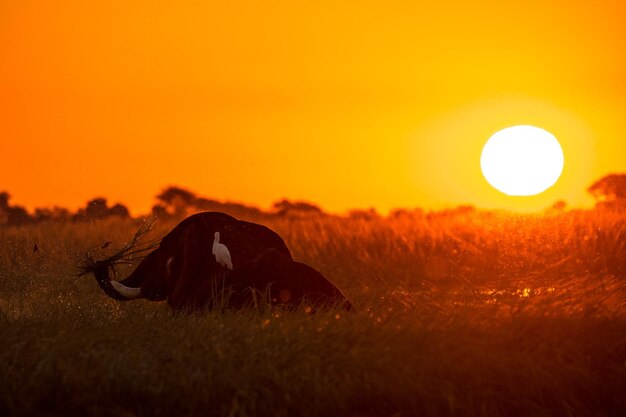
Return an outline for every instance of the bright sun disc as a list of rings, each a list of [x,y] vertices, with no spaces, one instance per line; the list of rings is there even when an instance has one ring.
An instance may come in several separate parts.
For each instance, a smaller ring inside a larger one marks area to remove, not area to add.
[[[513,196],[527,196],[539,194],[555,184],[562,172],[564,163],[564,157],[562,149],[557,139],[550,133],[540,128],[526,125],[521,125],[502,129],[491,136],[483,148],[481,156],[481,168],[484,176],[490,185],[505,194]]]

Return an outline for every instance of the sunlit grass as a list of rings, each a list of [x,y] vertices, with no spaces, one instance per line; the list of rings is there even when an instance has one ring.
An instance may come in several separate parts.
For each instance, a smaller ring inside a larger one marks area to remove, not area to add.
[[[426,215],[418,213],[388,218],[273,218],[266,223],[284,237],[295,258],[317,267],[352,299],[356,311],[287,312],[265,308],[174,315],[165,304],[142,301],[122,303],[106,298],[91,276],[76,279],[76,268],[86,251],[99,259],[123,245],[135,232],[138,222],[117,220],[75,224],[48,224],[0,229],[0,415],[241,416],[417,415],[434,416],[623,415],[626,410],[626,333],[624,277],[626,262],[626,221],[620,212],[579,212],[518,216],[502,213],[469,211]],[[112,247],[100,248],[105,241],[113,241]],[[173,225],[160,224],[164,231]]]

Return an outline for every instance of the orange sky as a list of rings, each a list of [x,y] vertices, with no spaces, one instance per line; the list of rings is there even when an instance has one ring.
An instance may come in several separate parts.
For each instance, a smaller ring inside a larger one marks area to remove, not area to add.
[[[626,171],[626,140],[622,125],[626,117],[626,4],[621,1],[583,2],[549,0],[516,2],[491,1],[312,1],[225,1],[109,1],[105,2],[0,0],[0,190],[10,191],[13,203],[31,207],[57,204],[75,209],[99,194],[127,204],[134,213],[147,212],[160,188],[174,183],[206,196],[267,206],[281,197],[313,201],[332,211],[374,206],[384,212],[393,206],[437,208],[459,204],[515,208],[544,207],[561,198],[575,205],[588,203],[584,190],[596,179],[609,172]],[[482,178],[479,161],[482,145],[494,131],[515,124],[534,124],[550,131],[563,143],[566,168],[558,184],[537,198],[503,197]]]

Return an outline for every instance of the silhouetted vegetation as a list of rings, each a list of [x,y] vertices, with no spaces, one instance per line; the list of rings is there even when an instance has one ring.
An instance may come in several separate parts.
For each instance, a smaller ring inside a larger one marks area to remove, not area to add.
[[[155,197],[156,203],[152,208],[150,215],[163,220],[176,221],[201,211],[218,211],[227,213],[241,219],[254,221],[272,218],[273,216],[295,218],[302,217],[309,218],[317,216],[332,216],[317,205],[309,202],[283,199],[275,202],[269,210],[265,211],[253,206],[232,202],[224,202],[200,196],[189,190],[178,186],[171,186],[166,188]],[[23,206],[9,204],[10,195],[6,192],[0,192],[0,225],[13,226],[46,221],[90,221],[112,217],[131,217],[128,208],[122,204],[118,203],[110,207],[106,199],[101,197],[95,198],[87,202],[85,207],[74,212],[62,207],[36,208],[31,215]],[[610,174],[592,184],[587,190],[597,201],[596,210],[626,210],[626,174]],[[470,206],[461,206],[426,214],[421,208],[406,209],[400,208],[391,211],[388,217],[397,218],[418,215],[423,215],[428,217],[457,216],[473,212],[477,208]],[[374,209],[351,209],[346,215],[351,218],[365,220],[375,220],[382,216]],[[568,207],[566,201],[560,200],[545,209],[545,213],[557,213],[566,211]]]
[[[255,207],[237,203],[219,201],[196,196],[193,192],[183,188],[172,186],[162,191],[159,195],[156,196],[157,204],[152,207],[152,214],[158,218],[165,219],[181,219],[196,212],[205,211],[218,211],[227,213],[239,218],[246,219],[253,219],[263,217],[264,213],[259,209]]]
[[[603,209],[622,210],[626,210],[626,174],[610,174],[597,181],[589,187],[587,191],[597,200],[597,207]]]
[[[109,206],[106,198],[96,198],[88,201],[85,207],[79,209],[74,213],[67,209],[62,207],[42,208],[36,208],[31,215],[23,206],[9,205],[10,195],[6,192],[0,192],[0,225],[15,226],[43,222],[91,221],[113,217],[126,218],[130,217],[130,213],[127,207],[119,203]]]
[[[567,205],[566,201],[562,200],[558,200],[552,204],[548,209],[547,211],[550,212],[562,212],[566,209]]]
[[[348,213],[348,217],[355,219],[368,220],[368,221],[380,219],[381,215],[373,208],[365,210],[357,209],[350,210]]]
[[[272,212],[279,216],[302,216],[306,217],[323,215],[324,214],[321,208],[314,204],[302,201],[297,201],[293,202],[286,199],[284,199],[274,203],[272,206]]]
[[[15,205],[13,206],[9,205],[10,195],[6,192],[0,192],[0,225],[17,225],[29,223],[33,221],[24,207]]]
[[[123,205],[118,203],[109,208],[107,198],[95,198],[88,202],[85,208],[80,208],[73,217],[76,220],[92,220],[103,219],[114,216],[122,218],[130,217],[129,210]]]
[[[51,208],[36,208],[34,212],[33,219],[35,222],[48,221],[66,221],[71,220],[73,215],[68,209],[60,207],[53,207]]]

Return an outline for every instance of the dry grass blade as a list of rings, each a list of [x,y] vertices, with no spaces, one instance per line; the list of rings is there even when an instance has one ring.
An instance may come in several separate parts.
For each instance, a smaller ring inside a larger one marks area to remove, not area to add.
[[[85,256],[81,264],[78,268],[77,277],[93,272],[97,264],[105,264],[110,267],[120,264],[133,264],[142,260],[147,253],[158,247],[163,237],[157,237],[147,241],[143,242],[146,237],[152,230],[155,222],[154,217],[143,221],[130,241],[125,244],[121,249],[111,256],[102,260],[95,260],[88,252]]]

